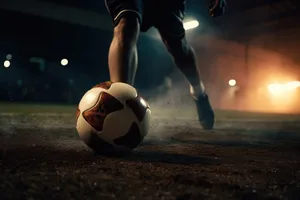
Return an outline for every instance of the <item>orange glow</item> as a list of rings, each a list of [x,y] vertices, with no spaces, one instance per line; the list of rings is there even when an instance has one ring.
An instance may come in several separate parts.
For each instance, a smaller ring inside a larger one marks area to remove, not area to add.
[[[294,90],[299,87],[300,87],[300,81],[291,81],[293,82],[289,82],[282,84],[270,84],[268,85],[268,89],[271,94],[275,96],[283,95],[287,92],[293,91]]]

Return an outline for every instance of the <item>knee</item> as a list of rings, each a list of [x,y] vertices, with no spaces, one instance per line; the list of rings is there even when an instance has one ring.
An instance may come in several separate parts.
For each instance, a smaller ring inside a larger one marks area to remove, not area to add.
[[[121,18],[117,25],[115,26],[114,31],[114,39],[116,39],[125,44],[135,44],[137,40],[139,32],[139,22],[137,18],[135,17],[131,17],[125,17]]]

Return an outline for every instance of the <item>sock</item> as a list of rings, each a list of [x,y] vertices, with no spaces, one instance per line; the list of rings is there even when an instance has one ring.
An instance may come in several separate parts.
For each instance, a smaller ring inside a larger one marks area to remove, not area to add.
[[[206,95],[205,88],[202,82],[201,83],[196,85],[191,85],[190,83],[190,92],[193,98],[196,100],[200,97],[205,97]]]

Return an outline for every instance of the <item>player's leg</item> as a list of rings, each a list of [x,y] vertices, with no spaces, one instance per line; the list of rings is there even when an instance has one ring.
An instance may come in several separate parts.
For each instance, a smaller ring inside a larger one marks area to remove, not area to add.
[[[187,41],[184,35],[164,35],[162,32],[161,35],[163,41],[169,52],[172,56],[175,64],[180,70],[190,83],[190,92],[195,98],[205,94],[206,96],[205,89],[203,82],[200,77],[200,74],[197,67],[197,62],[194,50],[191,46]]]
[[[178,8],[172,8],[172,10],[168,10],[166,7],[166,11],[162,14],[161,19],[165,19],[156,22],[156,26],[161,34],[162,39],[168,50],[172,56],[174,61],[176,65],[187,79],[190,84],[190,91],[192,96],[195,101],[197,108],[199,120],[204,129],[212,129],[214,124],[214,113],[211,106],[207,95],[205,89],[203,82],[200,77],[200,74],[198,70],[196,58],[193,48],[189,45],[185,37],[185,31],[182,23],[184,11],[184,4],[178,6]]]
[[[162,35],[163,40],[172,56],[177,67],[179,68],[190,84],[190,91],[193,98],[196,104],[198,113],[199,120],[204,129],[212,129],[214,124],[214,113],[211,106],[207,95],[205,89],[203,82],[200,77],[197,65],[196,58],[193,48],[189,45],[184,37],[178,37]]]
[[[114,25],[114,29],[113,38],[109,49],[108,62],[109,66],[110,80],[113,82],[124,82],[133,85],[136,73],[137,67],[138,58],[137,53],[137,47],[136,45],[139,34],[140,25],[142,13],[142,1],[140,0],[125,1],[119,0],[106,0],[106,5],[109,12],[112,17]]]

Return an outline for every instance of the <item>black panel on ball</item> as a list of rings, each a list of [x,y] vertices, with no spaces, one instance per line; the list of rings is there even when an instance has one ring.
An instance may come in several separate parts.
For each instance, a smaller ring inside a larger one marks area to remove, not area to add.
[[[92,133],[90,139],[86,144],[93,150],[98,153],[102,154],[109,153],[114,149],[114,146],[108,143],[99,137],[96,133]]]
[[[143,139],[138,126],[135,122],[133,122],[128,132],[123,136],[114,140],[114,143],[117,145],[121,145],[129,148],[132,149],[136,148],[142,141],[142,139]]]
[[[145,105],[140,102],[143,101],[142,97],[139,96],[133,99],[127,100],[126,103],[132,110],[137,117],[138,120],[141,121],[144,119],[148,106],[149,105]],[[146,101],[145,102],[146,104]]]

